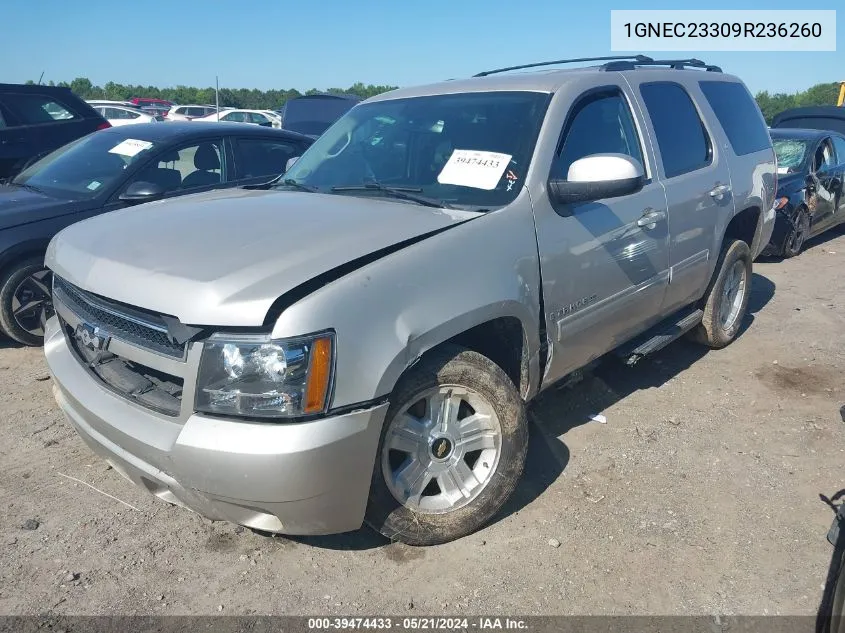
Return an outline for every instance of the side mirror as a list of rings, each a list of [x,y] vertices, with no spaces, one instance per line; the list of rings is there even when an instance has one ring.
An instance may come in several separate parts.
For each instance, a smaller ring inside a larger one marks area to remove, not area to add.
[[[299,158],[299,156],[295,156],[297,157],[291,157],[291,158],[287,160],[286,167],[285,171],[286,171],[290,170]]]
[[[125,191],[119,195],[119,199],[123,201],[136,203],[152,201],[159,198],[165,193],[163,188],[158,184],[142,181],[136,181],[129,185]]]
[[[639,161],[623,154],[593,154],[577,160],[570,165],[566,180],[558,179],[551,179],[548,184],[549,195],[553,202],[560,204],[571,204],[629,195],[641,189],[645,180],[644,168]]]

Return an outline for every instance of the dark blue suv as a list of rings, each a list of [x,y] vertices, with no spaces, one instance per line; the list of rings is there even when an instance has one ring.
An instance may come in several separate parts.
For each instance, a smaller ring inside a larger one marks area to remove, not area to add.
[[[96,130],[110,127],[109,123],[89,105],[72,93],[69,88],[37,85],[0,84],[0,181],[13,177],[29,164],[52,151]]]

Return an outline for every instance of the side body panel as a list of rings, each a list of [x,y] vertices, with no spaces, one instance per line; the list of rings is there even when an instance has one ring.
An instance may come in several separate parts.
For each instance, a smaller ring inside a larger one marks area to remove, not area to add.
[[[510,206],[481,216],[362,267],[308,295],[281,313],[272,332],[274,337],[296,336],[323,329],[336,330],[336,371],[332,407],[342,407],[388,395],[404,370],[429,349],[475,326],[500,317],[514,317],[521,322],[529,355],[529,385],[523,396],[530,397],[537,389],[539,338],[539,282],[536,241],[528,192],[524,189]]]

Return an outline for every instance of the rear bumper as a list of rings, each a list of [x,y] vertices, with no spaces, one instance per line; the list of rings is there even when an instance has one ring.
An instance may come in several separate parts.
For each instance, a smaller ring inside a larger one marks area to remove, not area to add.
[[[228,521],[261,530],[291,534],[327,534],[355,530],[362,525],[379,437],[387,405],[311,422],[286,424],[252,423],[193,414],[184,422],[166,419],[107,390],[90,375],[73,354],[55,317],[48,322],[44,350],[54,382],[54,395],[63,412],[87,445],[130,481],[169,502],[183,505],[211,519]]]

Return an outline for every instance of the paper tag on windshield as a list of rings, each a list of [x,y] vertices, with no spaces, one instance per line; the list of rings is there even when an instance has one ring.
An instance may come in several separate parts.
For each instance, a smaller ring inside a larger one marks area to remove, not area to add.
[[[133,157],[142,151],[150,148],[154,145],[151,142],[133,139],[126,139],[111,149],[110,148],[109,152],[129,157]]]
[[[456,185],[488,190],[495,189],[511,159],[511,155],[500,153],[483,151],[455,149],[439,174],[437,179],[439,183]]]

